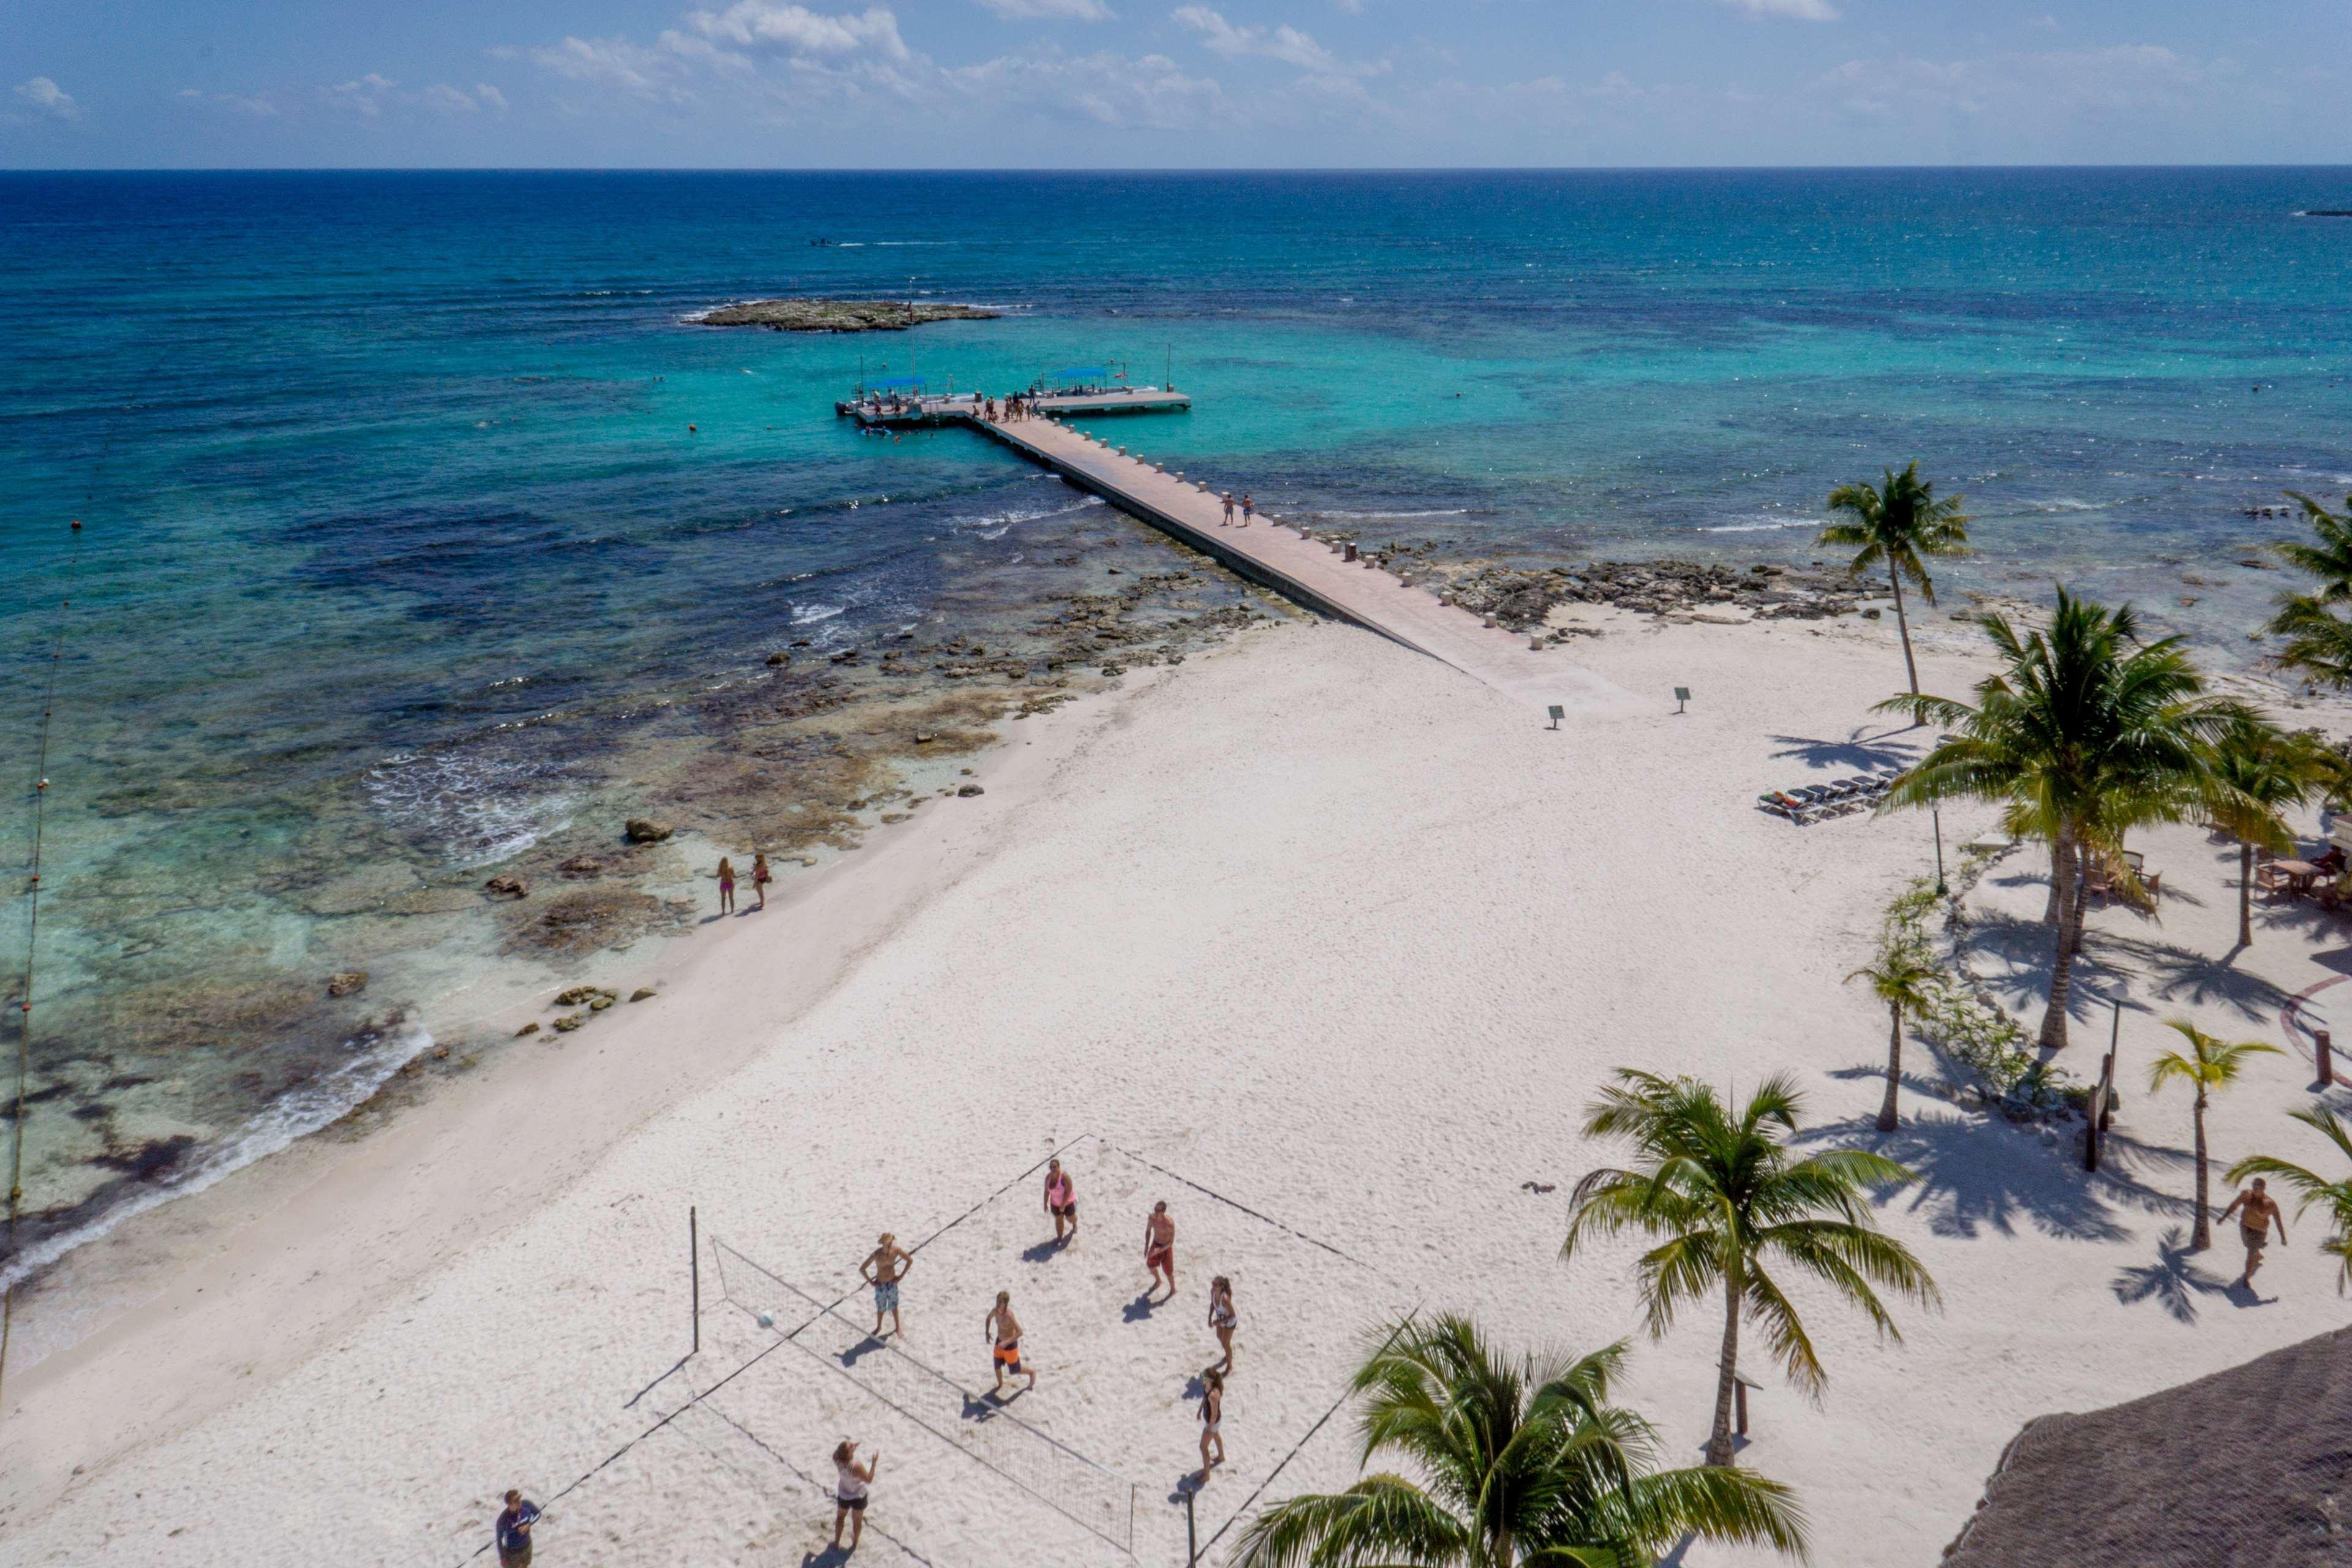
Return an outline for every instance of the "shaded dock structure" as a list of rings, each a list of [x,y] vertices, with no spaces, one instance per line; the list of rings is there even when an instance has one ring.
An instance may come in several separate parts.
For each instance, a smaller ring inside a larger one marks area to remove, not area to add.
[[[1648,710],[1628,693],[1562,656],[1439,597],[1434,586],[1384,569],[1349,545],[1328,543],[1264,513],[1249,527],[1224,524],[1221,489],[1050,417],[990,418],[986,405],[962,396],[921,399],[920,424],[969,426],[1063,479],[1212,557],[1232,571],[1320,613],[1360,626],[1430,657],[1538,711],[1558,706],[1570,715],[1599,717]],[[1146,387],[1071,395],[1073,406],[1058,406],[1055,396],[1039,396],[1031,405],[1038,414],[1088,415],[1190,407],[1183,395]]]

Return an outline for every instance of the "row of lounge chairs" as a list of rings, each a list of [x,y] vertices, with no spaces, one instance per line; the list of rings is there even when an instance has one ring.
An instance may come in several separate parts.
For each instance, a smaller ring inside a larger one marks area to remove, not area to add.
[[[1858,810],[1868,810],[1880,803],[1902,770],[1890,767],[1823,784],[1769,792],[1758,797],[1760,809],[1801,825]]]

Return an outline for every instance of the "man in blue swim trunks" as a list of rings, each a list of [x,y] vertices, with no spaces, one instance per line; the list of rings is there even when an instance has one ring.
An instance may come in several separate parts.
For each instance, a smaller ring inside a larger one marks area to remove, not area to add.
[[[899,1320],[899,1283],[911,1264],[911,1255],[897,1247],[893,1233],[882,1233],[876,1249],[866,1258],[861,1266],[861,1275],[873,1288],[877,1319],[873,1333],[876,1340],[883,1336],[883,1317],[889,1316],[893,1335],[903,1331]]]

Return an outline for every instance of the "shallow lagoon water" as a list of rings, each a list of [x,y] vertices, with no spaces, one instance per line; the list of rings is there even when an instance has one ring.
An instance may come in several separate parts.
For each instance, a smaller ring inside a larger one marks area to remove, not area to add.
[[[768,733],[766,654],[805,640],[797,668],[889,635],[1020,643],[1048,594],[1099,590],[1108,570],[1169,571],[1178,553],[971,436],[861,437],[830,414],[860,374],[1004,390],[1059,366],[1109,363],[1197,395],[1189,417],[1126,421],[1118,438],[1331,527],[1444,542],[1454,555],[1696,554],[1804,559],[1830,486],[1912,458],[1970,499],[1981,555],[1949,574],[1951,590],[2032,594],[2054,576],[2130,598],[2231,660],[2280,579],[2236,563],[2289,524],[2243,516],[2286,489],[2352,489],[2349,224],[2295,216],[2347,203],[2343,170],[1061,177],[1054,175],[0,175],[0,429],[12,503],[0,542],[0,742],[18,775],[0,847],[23,868],[38,702],[75,516],[85,520],[52,755],[28,1184],[49,1243],[318,1121],[461,1016],[481,987],[559,981],[604,943],[673,930],[700,860],[870,792],[896,764],[856,745]],[[596,882],[644,900],[556,950],[518,948],[516,918],[478,892],[499,868],[609,848],[634,811],[692,824],[676,849]],[[1004,319],[844,338],[700,328],[694,311],[763,294],[912,292],[1004,307]],[[331,1003],[322,978],[349,966],[373,974],[363,997]],[[0,954],[22,954],[26,900],[0,913]],[[1230,584],[1184,599],[1199,608],[1242,602]]]

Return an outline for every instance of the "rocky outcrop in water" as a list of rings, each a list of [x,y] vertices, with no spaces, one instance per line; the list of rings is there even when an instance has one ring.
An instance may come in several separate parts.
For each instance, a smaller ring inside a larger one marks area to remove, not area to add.
[[[1821,619],[1853,613],[1858,604],[1854,584],[1840,572],[1759,563],[1743,568],[1724,564],[1666,560],[1637,563],[1601,562],[1572,567],[1522,569],[1491,566],[1454,575],[1445,590],[1456,603],[1514,631],[1533,631],[1560,604],[1585,603],[1661,616],[1718,607],[1745,609],[1756,619]]]
[[[802,298],[757,300],[714,310],[700,317],[700,324],[717,327],[751,326],[794,331],[852,332],[898,331],[936,321],[997,319],[1003,312],[976,306],[900,300],[835,300]]]

